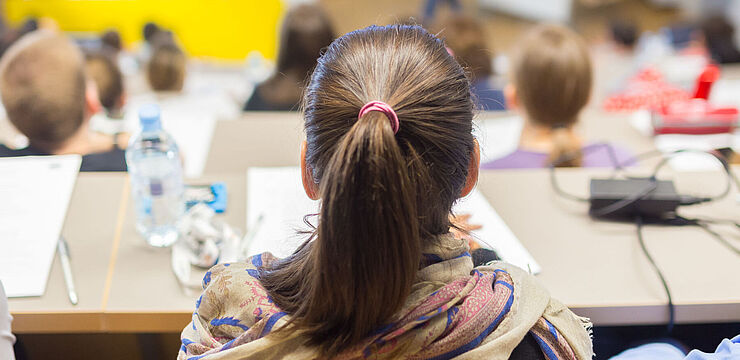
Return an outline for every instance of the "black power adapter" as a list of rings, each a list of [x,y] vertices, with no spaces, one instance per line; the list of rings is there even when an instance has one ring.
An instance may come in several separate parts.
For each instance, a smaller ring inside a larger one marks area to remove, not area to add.
[[[657,180],[653,178],[631,178],[629,179],[591,179],[590,186],[590,206],[589,213],[595,217],[624,218],[633,218],[638,215],[647,218],[665,218],[675,213],[678,206],[693,199],[677,194],[673,181],[665,180]]]

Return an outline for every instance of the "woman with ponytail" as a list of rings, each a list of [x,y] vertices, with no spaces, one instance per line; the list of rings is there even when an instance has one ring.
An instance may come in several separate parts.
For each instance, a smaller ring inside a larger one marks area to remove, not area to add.
[[[192,321],[183,331],[179,359],[430,359],[469,358],[492,359],[591,359],[592,352],[587,321],[578,317],[554,299],[527,272],[500,261],[474,269],[466,241],[449,233],[452,204],[473,189],[478,177],[479,149],[472,135],[473,102],[465,72],[447,52],[441,41],[417,26],[394,25],[357,30],[336,39],[319,60],[305,93],[304,108],[306,139],[301,151],[302,179],[307,196],[322,200],[316,229],[292,255],[280,260],[267,253],[249,258],[246,263],[214,266],[204,278],[204,292],[197,302]]]
[[[631,157],[628,151],[610,144],[585,144],[575,130],[581,110],[588,104],[592,86],[592,71],[590,57],[586,45],[581,37],[566,27],[555,25],[540,25],[525,34],[514,57],[509,82],[504,91],[508,106],[521,112],[524,118],[524,125],[520,139],[519,148],[512,153],[499,159],[483,164],[482,169],[523,168],[535,168],[546,167],[553,163],[559,167],[605,167],[616,166],[615,161],[620,162],[628,161]]]

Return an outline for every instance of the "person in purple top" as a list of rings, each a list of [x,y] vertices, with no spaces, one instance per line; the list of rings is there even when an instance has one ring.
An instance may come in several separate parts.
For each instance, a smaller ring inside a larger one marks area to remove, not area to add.
[[[581,147],[582,161],[580,166],[585,167],[614,167],[617,163],[620,165],[633,165],[634,161],[632,153],[627,149],[608,143],[594,143]],[[501,158],[486,163],[482,165],[482,169],[523,169],[540,168],[549,165],[549,154],[543,151],[528,150],[520,148]]]
[[[592,72],[590,56],[583,40],[575,33],[566,27],[557,25],[541,25],[528,32],[521,43],[512,63],[511,79],[505,90],[507,106],[520,112],[525,121],[517,150],[501,158],[483,164],[482,169],[527,168],[541,168],[554,163],[559,167],[609,167],[615,165],[615,158],[622,166],[632,158],[628,150],[609,144],[587,144],[575,131],[580,112],[588,102],[592,87]]]

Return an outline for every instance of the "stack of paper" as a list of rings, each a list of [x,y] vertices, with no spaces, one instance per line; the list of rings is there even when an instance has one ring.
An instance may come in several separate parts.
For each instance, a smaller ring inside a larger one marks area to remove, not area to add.
[[[247,176],[247,230],[257,229],[250,244],[246,244],[247,248],[247,255],[253,255],[268,251],[279,257],[285,257],[291,254],[308,236],[297,233],[302,230],[311,230],[303,221],[305,215],[318,213],[319,201],[312,201],[305,194],[302,186],[299,167],[277,167],[275,168],[249,168]],[[534,273],[540,272],[540,267],[480,192],[475,190],[455,206],[454,211],[458,214],[467,213],[472,215],[469,223],[482,225],[482,228],[473,232],[473,236],[478,239],[483,247],[490,247],[504,260]],[[316,225],[315,216],[312,223]]]
[[[0,226],[0,278],[9,297],[40,296],[44,293],[50,269],[66,214],[67,209],[81,163],[81,157],[77,155],[6,158],[0,160]]]

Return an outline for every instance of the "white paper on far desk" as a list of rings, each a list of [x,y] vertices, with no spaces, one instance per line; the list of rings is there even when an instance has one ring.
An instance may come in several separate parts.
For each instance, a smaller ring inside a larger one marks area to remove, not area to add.
[[[306,239],[306,235],[298,235],[297,230],[309,230],[303,222],[303,217],[308,214],[314,214],[318,212],[319,201],[312,201],[305,194],[302,186],[299,167],[285,167],[263,168],[254,167],[249,169],[247,175],[247,230],[250,231],[255,225],[259,217],[263,216],[261,224],[251,243],[247,245],[249,256],[268,251],[279,257],[289,256]],[[471,223],[484,225],[481,229],[473,232],[474,237],[483,240],[482,246],[490,245],[503,260],[538,274],[541,268],[479,191],[475,190],[468,196],[460,201],[454,208],[455,213],[471,213]]]
[[[3,283],[8,297],[40,296],[44,293],[53,259],[81,162],[81,157],[77,155],[6,158],[0,160],[0,229],[0,279]]]
[[[653,137],[656,148],[666,155],[677,150],[686,149],[705,151],[728,147],[733,149],[736,152],[740,150],[740,130],[733,133],[710,134],[704,135],[682,134],[666,134],[658,135]],[[669,161],[670,166],[677,171],[701,171],[722,170],[721,164],[709,154],[702,154],[694,152],[685,152],[673,156]],[[645,110],[641,110],[634,113],[629,120],[632,126],[646,136],[652,136],[652,128],[649,111]]]
[[[302,185],[299,167],[252,167],[247,170],[247,233],[256,225],[258,219],[262,214],[262,221],[251,243],[247,244],[248,248],[247,255],[250,256],[264,252],[269,252],[280,258],[289,256],[306,239],[306,235],[298,234],[300,230],[310,230],[303,220],[304,216],[308,214],[317,214],[319,205],[319,201],[310,200],[306,195]]]

